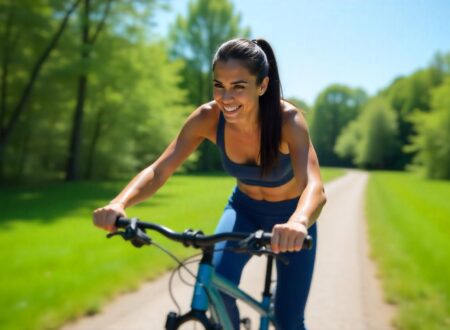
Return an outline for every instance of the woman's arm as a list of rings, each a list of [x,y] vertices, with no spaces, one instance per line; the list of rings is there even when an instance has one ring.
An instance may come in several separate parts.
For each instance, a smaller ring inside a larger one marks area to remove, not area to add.
[[[322,180],[320,174],[320,169],[317,155],[311,141],[309,141],[309,147],[307,160],[306,185],[302,193],[296,210],[289,221],[297,221],[305,224],[308,228],[313,225],[319,216],[322,209],[326,202],[326,197]],[[300,177],[305,176],[305,174],[302,170],[296,177]]]
[[[202,106],[193,112],[187,119],[178,135],[169,145],[157,160],[134,177],[120,193],[107,205],[101,208],[96,209],[93,216],[95,225],[106,230],[111,231],[115,230],[114,225],[115,219],[119,216],[125,216],[124,209],[140,202],[152,196],[167,180],[179,166],[199,145],[203,141],[205,137],[209,136],[215,125],[214,112],[209,106]]]
[[[300,251],[304,238],[307,234],[307,230],[317,219],[326,201],[323,184],[320,175],[320,171],[317,156],[310,140],[305,119],[297,110],[289,110],[287,116],[287,120],[283,127],[283,132],[285,139],[288,143],[293,168],[297,184],[299,185],[299,189],[302,193],[295,211],[290,218],[285,224],[276,225],[273,230],[274,238],[272,241],[272,248],[275,252]]]

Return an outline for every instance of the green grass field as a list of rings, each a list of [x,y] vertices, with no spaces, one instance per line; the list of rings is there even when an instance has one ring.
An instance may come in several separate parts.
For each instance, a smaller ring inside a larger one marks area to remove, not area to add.
[[[372,251],[379,266],[387,300],[398,306],[398,312],[394,321],[397,328],[406,330],[437,329],[450,329],[450,182],[424,180],[414,174],[386,172],[376,172],[371,174],[367,194],[367,205]]]
[[[113,296],[137,288],[141,282],[155,277],[174,266],[174,262],[156,248],[134,249],[119,238],[109,241],[105,238],[106,233],[92,226],[91,214],[94,209],[107,203],[124,186],[125,182],[109,183],[85,183],[58,183],[32,188],[16,187],[0,188],[0,259],[2,263],[0,274],[0,326],[1,330],[26,329],[54,329],[68,320],[87,314],[95,313]],[[128,210],[127,216],[137,216],[144,220],[162,223],[179,231],[188,228],[201,229],[207,233],[212,233],[235,181],[227,176],[190,176],[176,175],[150,200]],[[156,236],[155,239],[180,257],[196,253],[194,249],[187,249]],[[340,175],[344,171],[332,169],[323,169],[324,181]]]

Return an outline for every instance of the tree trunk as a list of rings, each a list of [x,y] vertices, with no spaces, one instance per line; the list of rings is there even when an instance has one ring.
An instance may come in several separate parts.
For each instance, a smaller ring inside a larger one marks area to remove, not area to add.
[[[19,181],[22,179],[26,165],[29,153],[29,143],[31,139],[31,130],[27,129],[22,149],[17,168],[16,177],[15,181]]]
[[[75,111],[72,124],[72,130],[66,174],[66,181],[74,181],[79,180],[80,176],[79,174],[80,170],[79,168],[80,164],[81,138],[85,99],[87,83],[87,71],[85,67],[83,73],[79,76],[78,83],[77,102],[75,107]],[[84,0],[84,9],[82,21],[82,40],[81,63],[83,67],[88,64],[90,54],[89,33],[89,28],[90,0]]]
[[[87,84],[88,80],[88,71],[84,71],[82,75],[79,78],[77,98],[77,102],[74,115],[69,153],[66,174],[66,181],[75,181],[80,179],[81,140],[84,109],[84,105],[86,97]],[[81,60],[83,64],[87,64],[89,60],[92,45],[94,44],[104,24],[111,5],[112,0],[108,0],[103,13],[102,19],[98,25],[96,30],[93,34],[93,38],[89,38],[90,22],[90,0],[84,0],[83,26],[82,33],[82,45]]]
[[[73,119],[72,131],[70,147],[69,152],[68,165],[66,175],[66,181],[75,181],[80,179],[79,172],[80,159],[81,143],[81,137],[83,117],[85,96],[87,83],[87,75],[83,75],[79,77],[78,85],[77,102]]]
[[[101,107],[97,115],[94,133],[89,149],[86,164],[87,164],[86,171],[86,179],[92,179],[93,177],[94,158],[97,145],[99,139],[101,134],[101,126],[103,114],[103,107]]]

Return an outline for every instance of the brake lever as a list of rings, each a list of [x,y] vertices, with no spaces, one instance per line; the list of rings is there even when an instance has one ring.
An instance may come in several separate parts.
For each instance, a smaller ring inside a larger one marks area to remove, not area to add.
[[[258,251],[263,246],[259,237],[257,237],[261,235],[255,235],[260,233],[259,232],[258,230],[256,233],[253,233],[246,238],[238,242],[236,246],[233,249],[234,251],[243,253],[251,251]]]
[[[118,235],[123,237],[125,239],[123,236],[124,232],[122,231],[115,231],[117,232],[108,233],[106,236],[108,239]]]
[[[281,261],[285,265],[289,264],[289,260],[286,256],[275,253],[266,247],[262,242],[262,237],[265,231],[259,230],[257,231],[238,243],[234,249],[236,252],[240,252],[249,253],[253,255],[260,256],[264,254],[272,256],[276,259]]]
[[[132,218],[130,224],[126,227],[124,231],[115,231],[117,232],[107,234],[107,238],[110,238],[114,236],[119,235],[126,241],[131,241],[132,245],[138,248],[142,247],[144,245],[151,245],[152,241],[150,237],[146,234],[145,230],[140,229],[137,225],[137,218]]]
[[[262,247],[256,250],[248,250],[248,252],[254,255],[260,256],[263,255],[267,255],[271,256],[280,261],[285,265],[288,265],[289,263],[289,259],[284,255],[275,253],[271,250],[266,247],[267,246],[262,246]]]

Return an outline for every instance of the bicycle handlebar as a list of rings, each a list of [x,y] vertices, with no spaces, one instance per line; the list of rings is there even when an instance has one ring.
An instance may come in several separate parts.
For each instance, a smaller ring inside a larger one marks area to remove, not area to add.
[[[187,230],[182,233],[175,232],[171,229],[164,226],[152,223],[139,221],[137,218],[129,219],[120,217],[116,220],[115,225],[118,228],[124,228],[129,226],[133,223],[135,223],[137,228],[144,229],[148,229],[156,231],[168,238],[174,241],[180,242],[187,246],[192,246],[196,248],[209,247],[213,246],[216,243],[227,240],[242,241],[254,235],[253,238],[259,241],[263,245],[270,245],[272,234],[270,233],[259,231],[252,233],[227,232],[210,235],[205,235],[200,231]],[[304,240],[302,248],[308,250],[312,248],[312,240],[311,236],[307,235]]]

